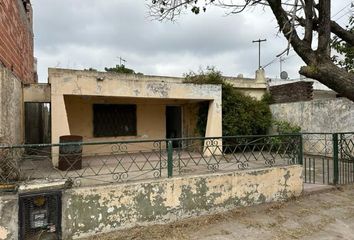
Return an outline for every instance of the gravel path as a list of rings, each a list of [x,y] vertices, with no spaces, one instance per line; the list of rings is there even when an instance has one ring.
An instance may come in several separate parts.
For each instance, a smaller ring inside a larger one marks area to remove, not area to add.
[[[306,196],[281,203],[274,203],[245,208],[239,208],[225,213],[199,217],[165,225],[156,225],[148,227],[137,227],[132,229],[116,232],[110,235],[95,237],[90,239],[110,240],[127,239],[194,239],[213,240],[240,239],[244,240],[259,239],[265,240],[302,239],[314,240],[321,239],[354,239],[354,186],[349,186],[322,193]]]

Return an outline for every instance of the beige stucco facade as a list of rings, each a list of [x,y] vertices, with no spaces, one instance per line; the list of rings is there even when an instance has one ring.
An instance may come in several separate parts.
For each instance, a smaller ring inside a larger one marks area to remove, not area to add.
[[[197,113],[196,103],[208,101],[209,105],[208,119],[205,137],[220,137],[222,132],[221,86],[215,85],[199,85],[182,83],[178,79],[168,78],[150,76],[131,75],[86,71],[82,71],[58,69],[49,69],[49,82],[51,86],[52,135],[52,143],[58,143],[61,135],[78,135],[83,136],[84,141],[110,141],[133,140],[162,139],[166,138],[166,106],[180,106],[182,110],[182,137],[191,137],[195,136],[195,126],[188,126],[196,123]],[[136,127],[137,133],[133,136],[95,138],[93,132],[93,104],[132,104],[136,105]],[[53,148],[55,154],[58,150]]]
[[[31,84],[25,84],[23,87],[23,96],[24,102],[29,102],[46,103],[50,103],[51,99],[51,89],[49,84],[41,83],[35,83]]]
[[[121,102],[137,104],[138,126],[138,132],[136,136],[106,139],[102,138],[96,140],[113,140],[165,138],[164,120],[166,106],[182,106],[182,129],[183,137],[191,137],[199,135],[195,127],[197,120],[198,104],[203,101],[211,102],[207,136],[221,135],[221,129],[213,129],[212,121],[221,122],[219,118],[214,118],[214,113],[220,110],[221,100],[213,101],[218,97],[214,95],[218,87],[208,86],[199,86],[183,83],[184,78],[176,77],[116,74],[86,71],[79,71],[59,69],[49,69],[49,84],[38,83],[34,84],[27,84],[19,86],[20,92],[12,91],[22,95],[16,99],[23,102],[51,103],[52,110],[52,143],[58,143],[59,136],[65,134],[76,134],[83,135],[86,140],[95,140],[89,130],[92,126],[92,109],[88,106],[96,101],[117,103]],[[231,83],[236,89],[259,100],[267,90],[267,85],[264,70],[257,70],[255,78],[233,77],[225,77],[226,81]],[[23,104],[18,104],[21,108],[21,121],[11,121],[22,123],[14,129],[23,132],[15,136],[20,136],[18,140],[9,142],[22,143],[24,138]],[[75,123],[78,112],[88,115],[83,118],[79,117],[80,121]],[[141,118],[145,111],[151,118],[144,122]],[[78,107],[79,102],[84,105]],[[103,81],[96,80],[101,77]],[[69,116],[65,111],[69,110]],[[102,97],[108,98],[103,101]],[[78,130],[74,126],[79,126]],[[3,129],[11,129],[7,127]]]
[[[199,134],[196,128],[198,116],[198,110],[200,102],[209,102],[209,112],[205,137],[217,137],[222,135],[221,96],[221,87],[213,85],[199,85],[183,83],[184,78],[172,77],[118,74],[92,71],[84,71],[61,69],[49,69],[49,84],[32,84],[23,86],[23,97],[25,102],[51,102],[51,126],[52,130],[51,137],[52,143],[59,143],[59,137],[63,135],[79,135],[84,137],[84,141],[110,141],[133,140],[161,139],[166,138],[166,106],[180,106],[182,111],[181,137],[195,137]],[[137,120],[136,125],[137,131],[134,136],[114,137],[106,137],[94,138],[93,133],[93,104],[136,104],[136,114]],[[256,71],[256,78],[226,77],[226,81],[230,83],[238,90],[259,100],[267,90],[267,85],[263,69]]]

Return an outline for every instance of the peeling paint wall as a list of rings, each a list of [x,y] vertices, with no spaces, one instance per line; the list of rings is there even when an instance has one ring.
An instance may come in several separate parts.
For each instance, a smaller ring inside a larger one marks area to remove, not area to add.
[[[3,240],[14,240],[18,239],[18,199],[17,195],[13,194],[8,194],[10,195],[0,195],[0,239]]]
[[[117,184],[87,188],[82,188],[66,190],[63,195],[63,239],[75,239],[104,233],[134,226],[169,222],[184,218],[226,210],[239,206],[246,206],[274,201],[282,201],[301,194],[303,189],[302,166],[289,166],[254,170],[237,171],[230,173],[222,173],[179,178],[123,184]]]
[[[11,71],[5,68],[0,64],[0,143],[13,144],[19,144],[23,143],[24,136],[23,127],[23,100],[21,81],[13,75]]]
[[[345,132],[354,131],[354,103],[345,98],[340,98],[336,99],[324,99],[305,102],[288,103],[278,104],[273,104],[270,106],[273,116],[277,120],[284,120],[300,126],[303,132]]]

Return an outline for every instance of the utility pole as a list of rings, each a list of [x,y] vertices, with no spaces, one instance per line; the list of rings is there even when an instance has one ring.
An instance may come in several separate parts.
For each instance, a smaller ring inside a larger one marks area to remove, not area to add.
[[[260,61],[261,55],[261,42],[264,42],[268,40],[264,39],[257,39],[259,40],[255,40],[251,41],[254,43],[258,43],[259,53],[259,70],[261,67],[261,59]]]

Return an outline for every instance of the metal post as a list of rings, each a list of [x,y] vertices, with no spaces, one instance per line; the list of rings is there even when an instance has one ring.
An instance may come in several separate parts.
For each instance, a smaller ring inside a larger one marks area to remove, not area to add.
[[[299,146],[300,144],[299,149],[298,164],[303,165],[303,136],[302,132],[299,136],[299,141],[300,139]]]
[[[172,142],[170,139],[168,142],[168,153],[167,166],[168,174],[168,178],[171,178],[173,175],[173,147]]]
[[[339,176],[339,174],[338,169],[339,171],[338,162],[338,133],[334,133],[333,135],[332,133],[333,145],[333,178],[333,183],[334,185],[338,184]]]
[[[258,43],[259,52],[258,56],[259,54],[258,58],[260,59],[258,59],[259,61],[259,69],[261,69],[261,42],[265,42],[267,40],[265,39],[257,39],[259,40],[255,40],[251,41],[254,43]]]

